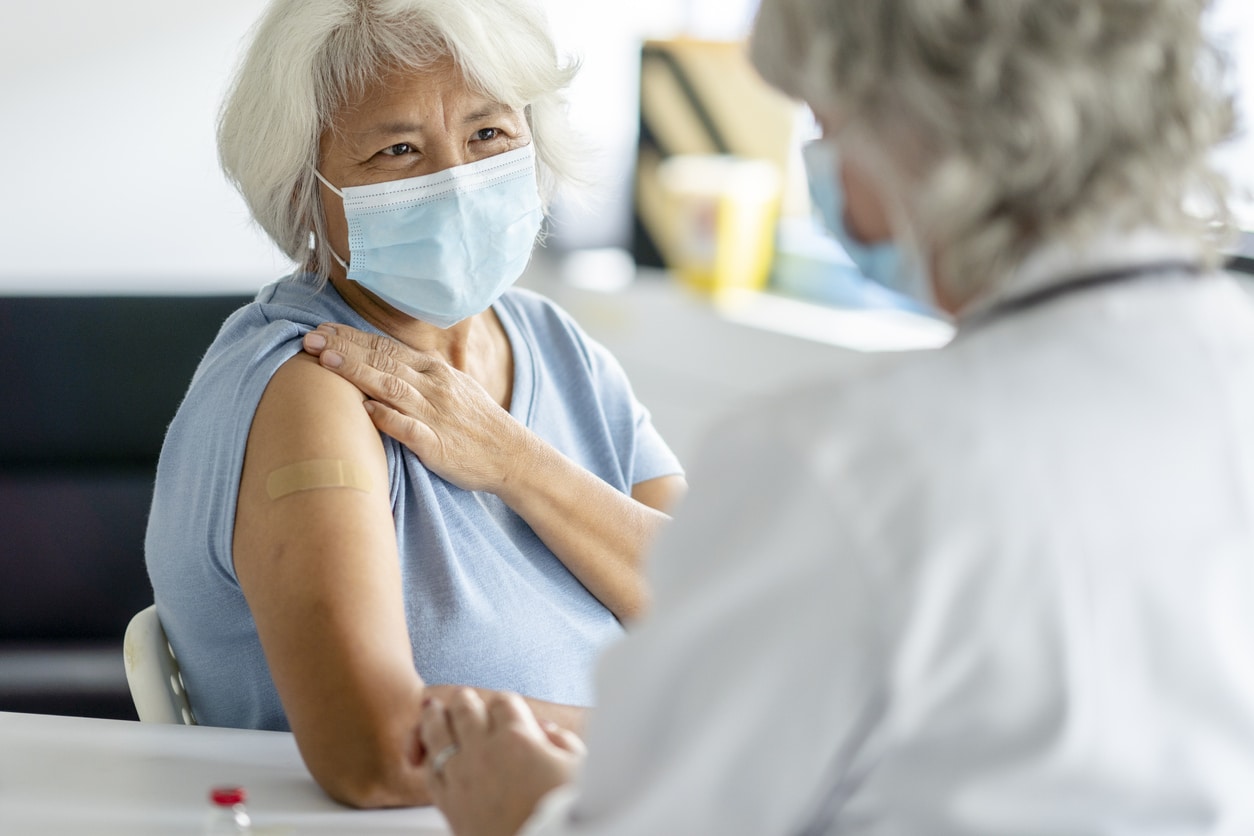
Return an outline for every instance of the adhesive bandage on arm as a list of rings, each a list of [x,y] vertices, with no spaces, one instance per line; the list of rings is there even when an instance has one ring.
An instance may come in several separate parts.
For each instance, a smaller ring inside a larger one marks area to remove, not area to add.
[[[364,467],[355,462],[335,459],[318,459],[298,462],[273,470],[267,478],[266,485],[267,494],[272,501],[300,491],[330,488],[347,488],[369,493],[371,489],[370,479]]]

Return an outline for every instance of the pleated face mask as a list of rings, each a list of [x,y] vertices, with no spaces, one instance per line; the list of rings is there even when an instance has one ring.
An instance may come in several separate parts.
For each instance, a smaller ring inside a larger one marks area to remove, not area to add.
[[[425,176],[339,190],[315,170],[315,176],[342,198],[348,227],[350,252],[348,264],[332,253],[347,271],[347,276],[402,312],[444,329],[487,309],[521,276],[530,258],[543,216],[536,178],[534,148],[529,146]]]
[[[936,306],[930,280],[914,259],[907,257],[899,245],[892,240],[870,243],[861,242],[844,222],[845,201],[840,179],[840,166],[835,147],[830,141],[816,140],[805,145],[802,150],[812,202],[820,215],[826,229],[844,249],[862,274],[885,287],[905,295],[927,306]]]

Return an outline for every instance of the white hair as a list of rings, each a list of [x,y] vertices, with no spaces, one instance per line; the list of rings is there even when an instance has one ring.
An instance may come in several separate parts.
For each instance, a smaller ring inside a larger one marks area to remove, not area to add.
[[[222,108],[218,126],[218,150],[223,171],[244,197],[254,219],[286,255],[311,272],[327,277],[331,261],[320,194],[313,172],[318,163],[320,137],[331,125],[336,112],[389,69],[400,67],[424,70],[450,57],[475,91],[525,112],[535,145],[540,188],[547,203],[558,183],[575,177],[576,144],[568,126],[563,93],[578,68],[559,59],[542,9],[532,0],[272,0],[256,27]]]
[[[945,295],[961,304],[980,294],[1042,241],[1079,239],[1088,233],[1147,225],[1194,237],[1213,264],[1229,227],[1225,184],[1207,163],[1210,149],[1233,130],[1233,108],[1223,88],[1224,62],[1202,35],[1201,19],[1208,0],[763,0],[751,44],[753,62],[767,81],[849,127],[839,141],[866,156],[892,204],[904,212],[907,236],[934,248]]]

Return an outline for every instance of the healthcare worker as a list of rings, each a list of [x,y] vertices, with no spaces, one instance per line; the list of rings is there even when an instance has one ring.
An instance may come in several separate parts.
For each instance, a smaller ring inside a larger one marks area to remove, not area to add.
[[[691,497],[661,542],[653,566],[654,611],[603,658],[585,762],[568,736],[542,728],[518,700],[461,694],[426,705],[421,729],[430,791],[458,834],[926,834],[1254,834],[1254,304],[1216,265],[1223,198],[1207,168],[1207,151],[1230,126],[1215,63],[1200,31],[1201,0],[763,0],[752,43],[752,58],[767,80],[811,105],[825,132],[808,153],[814,194],[830,225],[873,275],[953,313],[959,330],[949,347],[796,389],[714,431],[691,472]]]

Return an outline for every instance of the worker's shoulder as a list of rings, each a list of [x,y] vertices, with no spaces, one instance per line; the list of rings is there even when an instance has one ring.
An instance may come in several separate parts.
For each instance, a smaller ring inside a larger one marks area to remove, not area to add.
[[[759,460],[760,467],[773,460],[790,461],[816,479],[831,481],[834,492],[852,484],[860,493],[891,473],[891,482],[924,484],[947,472],[953,460],[983,460],[979,450],[997,443],[999,426],[1016,422],[1016,412],[1040,400],[1034,396],[1017,401],[1007,382],[1016,379],[1015,368],[1028,362],[1013,344],[993,345],[979,339],[924,352],[875,356],[759,397],[714,426],[709,435],[718,449]]]
[[[796,437],[810,437],[825,427],[847,433],[862,425],[876,431],[900,430],[914,425],[927,416],[935,416],[938,410],[953,407],[955,393],[970,382],[962,369],[970,363],[965,351],[956,352],[944,348],[926,351],[868,355],[853,363],[843,363],[831,372],[800,380],[758,398],[745,409],[745,420],[769,423],[790,429],[787,434]]]

